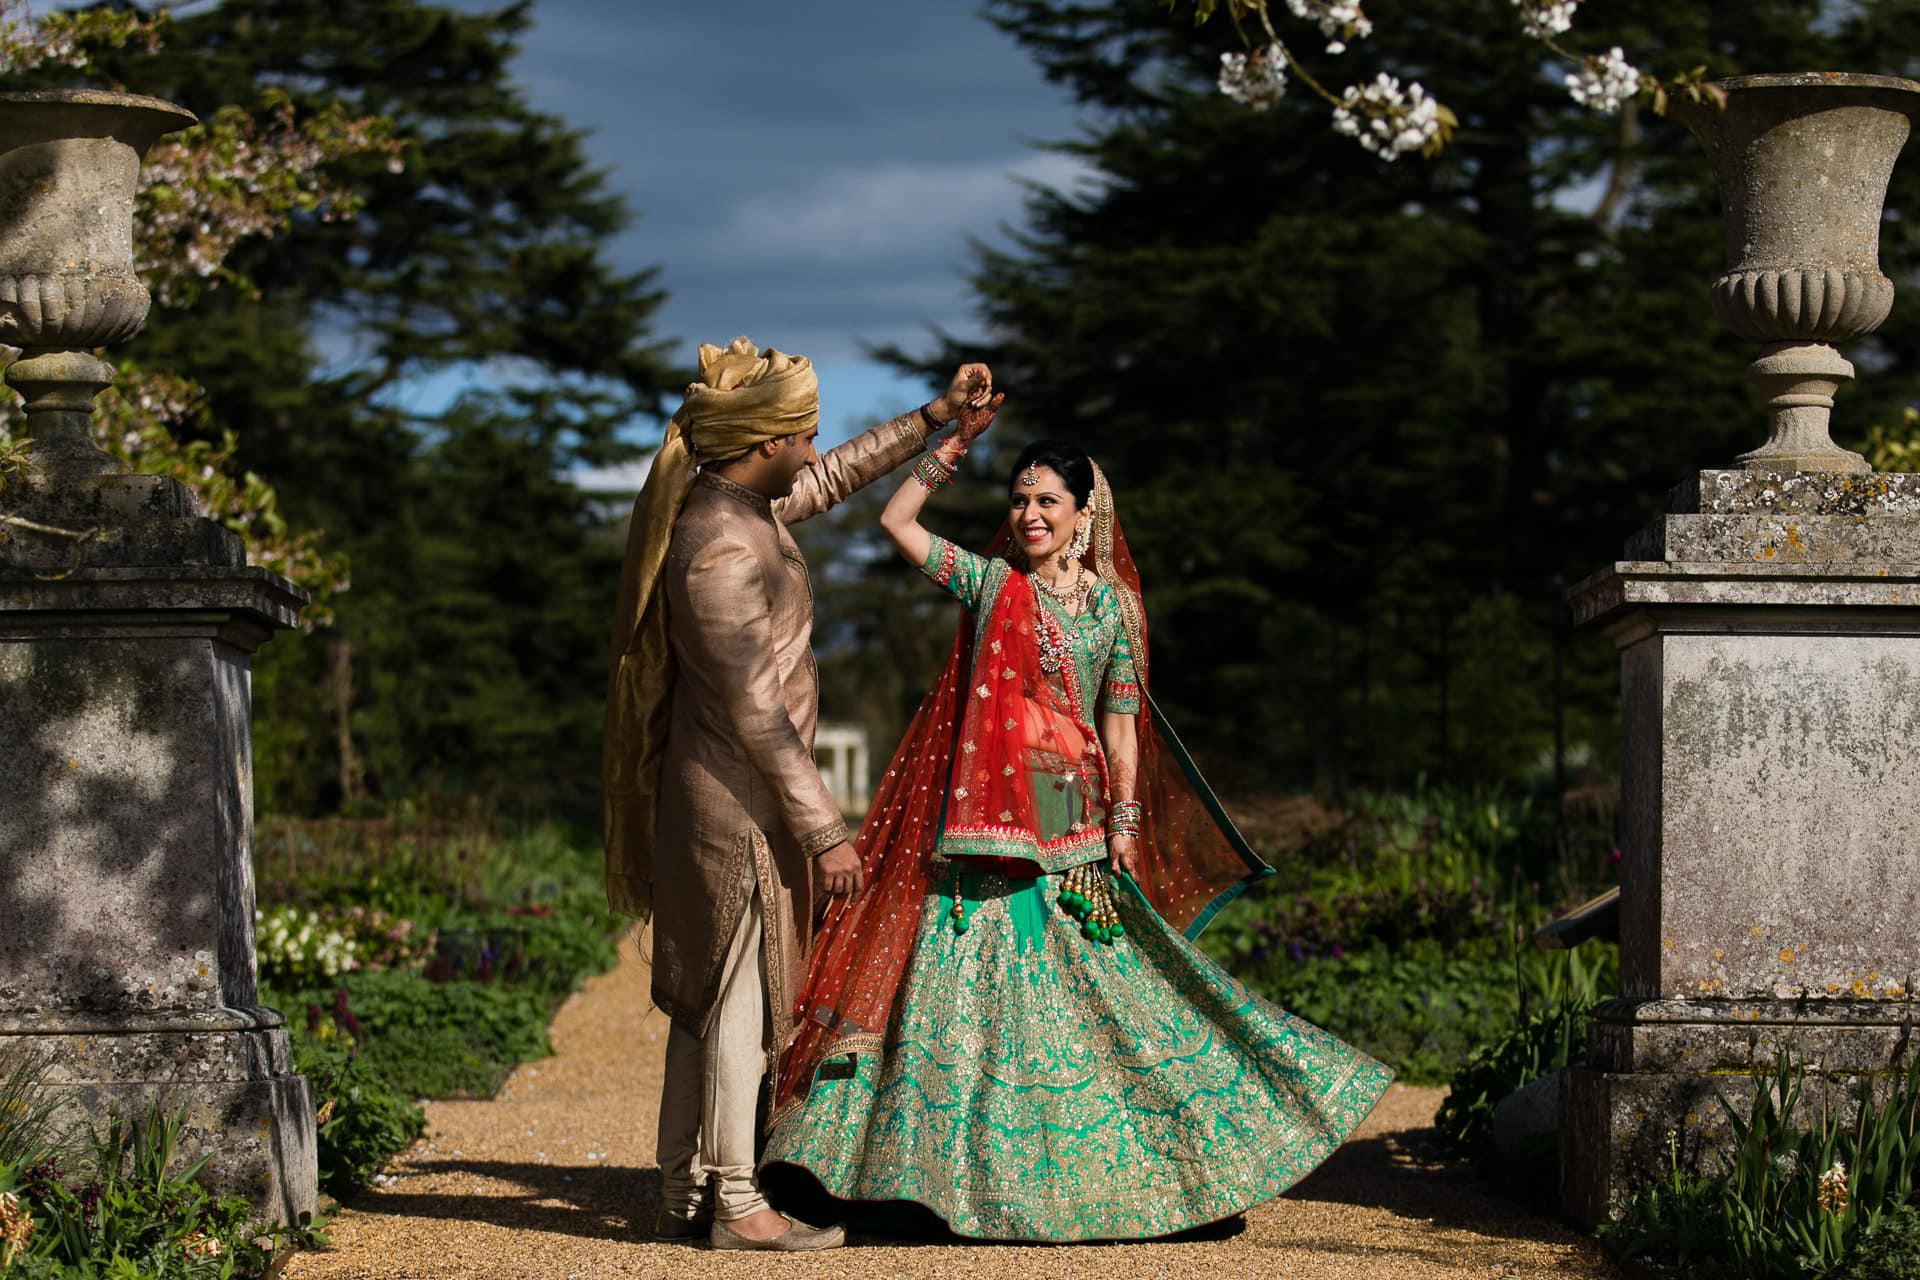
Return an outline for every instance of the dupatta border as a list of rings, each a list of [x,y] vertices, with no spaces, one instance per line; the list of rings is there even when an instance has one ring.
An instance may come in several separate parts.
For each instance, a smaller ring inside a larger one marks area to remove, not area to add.
[[[1192,921],[1183,932],[1188,941],[1195,940],[1220,912],[1254,883],[1277,873],[1252,848],[1229,816],[1148,690],[1143,687],[1141,696],[1152,717],[1154,729],[1231,847],[1247,866],[1248,874],[1215,897]]]

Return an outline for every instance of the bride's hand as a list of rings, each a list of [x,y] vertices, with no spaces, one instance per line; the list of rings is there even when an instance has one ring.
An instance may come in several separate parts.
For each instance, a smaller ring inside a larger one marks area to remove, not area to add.
[[[1110,858],[1114,869],[1125,873],[1131,878],[1138,880],[1138,837],[1127,835],[1109,836],[1108,843]]]
[[[1004,393],[997,393],[977,404],[969,404],[959,412],[953,438],[964,448],[986,431],[993,421],[1004,399]]]

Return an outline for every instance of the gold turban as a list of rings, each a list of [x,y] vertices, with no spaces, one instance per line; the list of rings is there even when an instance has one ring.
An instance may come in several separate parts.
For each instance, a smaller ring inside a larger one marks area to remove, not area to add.
[[[655,822],[673,674],[664,607],[658,588],[674,524],[695,480],[696,464],[720,464],[740,457],[762,442],[809,431],[818,421],[818,383],[808,360],[769,349],[763,353],[742,336],[723,348],[704,343],[699,348],[700,380],[688,386],[682,407],[674,414],[633,509],[613,625],[610,675],[603,741],[603,808],[607,892],[612,909],[646,920],[651,913]]]

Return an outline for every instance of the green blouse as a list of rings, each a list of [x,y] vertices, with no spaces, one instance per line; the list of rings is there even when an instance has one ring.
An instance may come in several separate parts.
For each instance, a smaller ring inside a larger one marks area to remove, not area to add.
[[[1139,714],[1140,690],[1118,596],[1113,586],[1102,580],[1095,585],[1081,614],[1075,618],[1043,591],[1034,591],[1035,599],[1054,616],[1069,641],[1080,706],[1122,714]],[[966,550],[937,535],[931,535],[931,546],[921,571],[976,614],[996,597],[1011,567],[1003,560],[989,559]]]

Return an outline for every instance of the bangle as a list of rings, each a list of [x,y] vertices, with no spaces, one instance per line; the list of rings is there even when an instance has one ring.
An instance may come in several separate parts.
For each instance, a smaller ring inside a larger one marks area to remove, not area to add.
[[[937,421],[929,412],[927,404],[923,404],[918,411],[927,429],[927,434],[931,434],[940,430],[946,425]]]
[[[930,492],[936,492],[952,481],[954,471],[951,466],[941,461],[937,455],[931,453],[922,457],[912,470],[912,476]]]
[[[1110,807],[1107,820],[1108,831],[1112,835],[1139,836],[1144,818],[1143,803],[1136,799],[1115,801]]]

